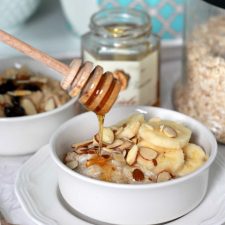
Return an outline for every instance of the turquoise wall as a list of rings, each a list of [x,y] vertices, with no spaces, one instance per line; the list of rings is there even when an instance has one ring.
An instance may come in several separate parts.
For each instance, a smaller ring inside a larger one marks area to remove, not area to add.
[[[184,0],[97,0],[97,1],[101,8],[109,8],[121,6],[126,7],[130,7],[138,9],[146,10],[151,16],[153,28],[153,32],[157,33],[159,35],[164,39],[175,39],[181,36],[182,34],[184,19]]]

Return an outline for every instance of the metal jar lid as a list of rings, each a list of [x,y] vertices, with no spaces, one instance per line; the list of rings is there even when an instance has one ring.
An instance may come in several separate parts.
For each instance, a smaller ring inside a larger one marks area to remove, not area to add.
[[[221,7],[221,8],[225,9],[225,1],[223,0],[202,0],[204,1],[215,6]]]

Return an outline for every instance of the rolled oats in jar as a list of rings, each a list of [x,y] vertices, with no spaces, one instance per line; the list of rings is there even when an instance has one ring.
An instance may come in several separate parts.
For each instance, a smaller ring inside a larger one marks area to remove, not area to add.
[[[184,43],[184,64],[183,71],[185,75],[177,84],[174,90],[174,104],[176,109],[181,112],[189,115],[203,122],[215,135],[218,141],[225,144],[225,2],[214,0],[201,0],[197,1],[193,0],[188,0],[186,3],[186,25]]]

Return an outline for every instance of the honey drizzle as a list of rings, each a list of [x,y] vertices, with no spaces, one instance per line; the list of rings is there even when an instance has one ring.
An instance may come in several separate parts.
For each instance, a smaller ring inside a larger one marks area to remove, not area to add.
[[[102,144],[103,132],[103,127],[104,123],[105,115],[100,115],[96,114],[98,119],[99,131],[99,142],[98,155],[101,155]]]

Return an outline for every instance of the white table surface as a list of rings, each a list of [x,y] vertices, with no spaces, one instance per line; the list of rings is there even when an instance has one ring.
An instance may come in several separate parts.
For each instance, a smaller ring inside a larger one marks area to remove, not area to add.
[[[14,190],[14,184],[16,176],[18,171],[25,161],[30,159],[31,155],[27,156],[10,158],[4,157],[0,157],[0,209],[8,220],[10,222],[22,225],[35,225],[27,216],[23,211],[18,202],[15,195]],[[171,108],[171,91],[175,81],[178,79],[181,73],[181,61],[170,61],[162,63],[161,72],[161,95],[162,107]],[[225,151],[225,145],[219,145],[219,151]]]

